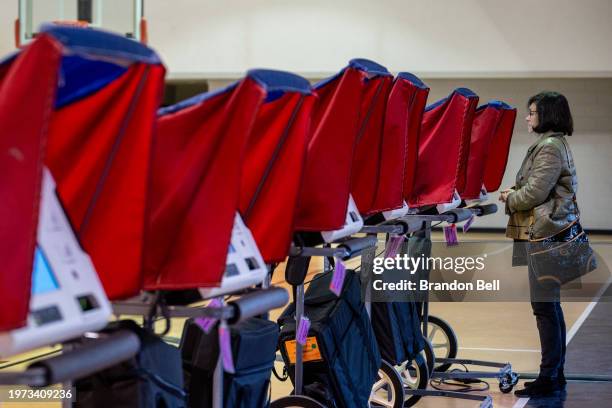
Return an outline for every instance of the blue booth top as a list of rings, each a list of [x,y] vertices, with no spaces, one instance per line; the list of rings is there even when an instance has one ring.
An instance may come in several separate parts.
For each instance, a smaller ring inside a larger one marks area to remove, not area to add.
[[[431,110],[443,104],[447,101],[450,100],[455,93],[465,96],[467,98],[477,98],[477,96],[474,92],[467,88],[456,88],[450,95],[435,102],[425,108],[426,112]]]
[[[349,61],[349,67],[350,67],[364,71],[374,75],[383,76],[391,76],[391,75],[387,68],[373,61],[367,59],[361,58],[357,58]]]
[[[330,83],[340,78],[346,70],[346,69],[351,68],[359,70],[366,72],[375,76],[391,76],[391,73],[383,66],[373,61],[367,59],[361,58],[358,58],[349,60],[349,64],[336,74],[320,81],[313,86],[314,89],[319,89],[324,87]]]
[[[429,87],[419,78],[415,75],[411,73],[407,72],[401,72],[396,76],[399,78],[404,79],[410,82],[420,89],[429,89]]]
[[[61,61],[55,106],[56,110],[101,89],[125,73],[130,64],[137,62],[154,65],[161,64],[161,60],[153,50],[143,44],[110,32],[96,29],[64,26],[52,24],[45,24],[40,27],[40,32],[51,36],[63,45],[64,49]],[[3,64],[9,62],[19,54],[18,53],[4,60]]]
[[[491,100],[484,104],[482,105],[477,108],[477,111],[479,111],[487,108],[488,107],[500,110],[510,110],[514,109],[513,107],[506,103],[502,101],[496,100]]]
[[[283,71],[264,69],[252,69],[247,72],[247,77],[252,79],[264,89],[267,93],[266,102],[270,102],[277,99],[287,92],[296,92],[304,94],[311,94],[312,90],[309,82],[304,78],[295,74]],[[237,81],[225,87],[212,91],[199,94],[170,106],[165,107],[158,110],[158,116],[174,113],[186,108],[202,103],[217,96],[232,91],[241,81]]]
[[[141,62],[151,64],[161,64],[161,60],[154,50],[139,42],[127,38],[117,34],[102,30],[58,25],[52,24],[43,24],[40,29],[40,33],[47,33],[62,43],[66,48],[78,53],[83,53],[117,58],[129,62]]]

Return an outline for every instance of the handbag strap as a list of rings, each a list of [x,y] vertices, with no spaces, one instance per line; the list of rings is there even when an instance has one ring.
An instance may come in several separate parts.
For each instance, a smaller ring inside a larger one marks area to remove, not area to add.
[[[568,164],[569,168],[574,167],[574,163],[573,158],[570,158],[569,151],[565,138],[562,135],[560,139],[565,151]],[[531,209],[529,219],[529,233],[531,238],[531,233],[532,228],[535,223],[535,216],[534,209]],[[574,191],[573,195],[572,200],[576,209],[577,215],[577,222],[580,218],[580,212],[577,201],[576,194]],[[550,136],[547,138],[542,140],[536,147],[537,148],[542,145],[545,140],[549,138],[556,137],[554,136]]]
[[[569,165],[571,166],[570,168],[574,167],[574,162],[572,157],[570,160],[569,150],[565,138],[562,138],[561,141],[564,147],[566,153],[566,157]],[[580,219],[580,212],[577,201],[576,195],[575,191],[572,198],[574,205],[576,209],[578,219]]]

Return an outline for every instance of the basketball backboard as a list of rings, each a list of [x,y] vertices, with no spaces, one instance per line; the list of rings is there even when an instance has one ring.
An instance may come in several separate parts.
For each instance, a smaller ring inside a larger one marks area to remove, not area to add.
[[[100,28],[115,32],[138,41],[146,42],[146,27],[143,15],[144,0],[19,0],[19,17],[15,24],[15,38],[17,46],[23,45],[35,37],[38,29],[44,23],[54,23],[70,25],[85,26]]]

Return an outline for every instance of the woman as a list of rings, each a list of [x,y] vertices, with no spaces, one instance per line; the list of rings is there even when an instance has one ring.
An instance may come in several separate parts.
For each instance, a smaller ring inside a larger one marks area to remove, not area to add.
[[[573,134],[573,122],[567,99],[561,94],[554,92],[542,92],[530,98],[528,104],[527,126],[530,133],[535,133],[538,137],[529,149],[516,178],[516,185],[501,192],[500,200],[506,204],[506,213],[510,216],[506,235],[515,240],[513,259],[513,265],[527,264],[526,241],[530,239],[549,239],[553,241],[567,241],[567,235],[576,233],[578,213],[575,197],[577,186],[576,172],[571,152],[564,137]],[[526,383],[524,389],[515,391],[516,396],[527,397],[548,395],[565,388],[564,366],[566,346],[566,327],[560,303],[560,286],[544,286],[539,283],[530,266],[529,275],[532,308],[536,319],[541,345],[541,362],[539,375],[535,381]]]

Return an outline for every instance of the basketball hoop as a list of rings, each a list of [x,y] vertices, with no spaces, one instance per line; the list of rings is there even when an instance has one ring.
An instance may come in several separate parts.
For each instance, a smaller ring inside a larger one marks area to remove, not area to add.
[[[18,0],[19,5],[18,16],[14,26],[15,43],[18,48],[23,46],[36,37],[38,28],[43,24],[50,23],[63,26],[83,28],[98,28],[118,33],[128,38],[147,43],[147,25],[143,13],[145,0],[125,0],[121,1],[99,0],[47,0],[43,1],[23,0]]]
[[[63,26],[80,27],[89,27],[89,23],[88,21],[80,20],[56,20],[51,22],[54,24]]]

